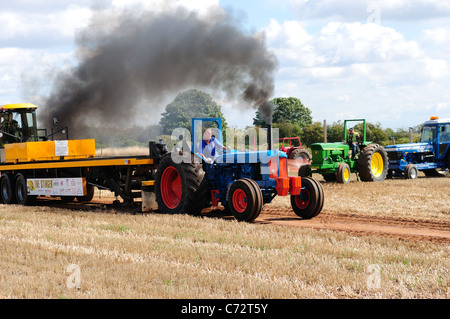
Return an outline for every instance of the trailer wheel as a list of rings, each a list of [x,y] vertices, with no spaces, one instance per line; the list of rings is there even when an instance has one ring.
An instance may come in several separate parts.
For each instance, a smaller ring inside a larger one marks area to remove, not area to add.
[[[60,199],[65,203],[69,203],[74,201],[76,197],[77,196],[61,196]]]
[[[388,157],[386,152],[383,147],[378,144],[371,144],[366,146],[360,154],[357,162],[358,172],[361,179],[363,181],[375,182],[382,181],[386,178],[388,167]]]
[[[342,183],[346,184],[349,183],[351,173],[349,165],[346,163],[340,163],[337,169],[336,177],[338,182],[338,183]]]
[[[253,184],[249,180],[245,179],[241,179],[234,182],[231,186],[228,192],[229,207],[230,211],[238,221],[242,221],[249,222],[253,221],[259,213],[261,209],[259,205],[257,196]]]
[[[302,179],[302,187],[300,195],[291,195],[291,205],[296,215],[304,219],[310,219],[318,215],[321,211],[323,207],[324,201],[324,194],[323,189],[320,183],[311,178],[306,177]]]
[[[201,164],[199,163],[175,163],[169,154],[162,159],[157,169],[155,184],[155,194],[159,209],[162,213],[171,214],[188,214],[196,216],[200,215],[201,211],[204,207],[207,195],[207,182],[205,178],[205,173]]]
[[[21,205],[27,205],[31,204],[36,197],[28,195],[28,190],[26,181],[25,177],[21,174],[20,173],[16,175],[15,184],[15,188],[14,186],[15,191],[15,195],[17,203]]]
[[[77,201],[82,202],[88,202],[92,201],[92,200],[94,196],[95,190],[94,186],[93,186],[89,184],[87,186],[87,195],[83,196],[78,196],[76,197]],[[70,198],[69,199],[70,201]]]
[[[11,204],[15,202],[15,195],[13,189],[13,184],[8,174],[5,173],[1,175],[0,184],[1,196],[1,200],[3,204]]]
[[[418,171],[417,167],[413,164],[408,164],[405,168],[404,174],[406,179],[416,179],[418,176]]]
[[[253,220],[259,217],[260,214],[262,210],[263,204],[263,197],[262,192],[259,186],[254,180],[245,178],[244,180],[245,180],[249,181],[252,185],[254,189],[256,195],[255,202],[255,208],[256,206],[255,214]]]

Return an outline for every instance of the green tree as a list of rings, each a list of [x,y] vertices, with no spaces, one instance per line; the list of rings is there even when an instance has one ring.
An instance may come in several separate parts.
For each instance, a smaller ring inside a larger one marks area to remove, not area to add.
[[[277,128],[279,131],[279,136],[280,138],[289,137],[300,137],[302,133],[302,129],[299,124],[296,124],[287,122],[283,122],[281,123],[275,123],[273,124],[273,128]]]
[[[323,143],[324,139],[324,132],[322,123],[318,122],[315,122],[303,128],[301,136],[302,145],[309,147],[313,144],[316,143]]]
[[[373,124],[373,123],[366,122],[366,140],[369,141],[373,141],[371,142],[382,144],[389,139],[389,137],[388,133],[384,130],[382,128],[380,123]],[[362,139],[363,129],[363,125],[362,123],[358,123],[355,127],[355,131],[356,131],[360,134]]]
[[[344,137],[344,125],[342,121],[338,121],[331,124],[332,125],[327,125],[327,142],[342,142]]]
[[[280,124],[281,123],[290,123],[299,125],[302,128],[308,125],[312,124],[311,110],[304,106],[300,99],[293,97],[287,98],[276,98],[270,101],[271,103],[275,105],[273,112],[272,122]],[[266,124],[264,119],[258,110],[252,123],[256,126],[263,126]]]
[[[159,124],[161,125],[163,134],[167,134],[170,135],[175,128],[184,128],[191,129],[192,122],[192,118],[200,117],[213,118],[222,118],[222,124],[224,129],[228,127],[221,109],[221,106],[216,103],[209,94],[195,89],[193,89],[181,93],[170,103],[166,106],[165,111],[162,115]]]

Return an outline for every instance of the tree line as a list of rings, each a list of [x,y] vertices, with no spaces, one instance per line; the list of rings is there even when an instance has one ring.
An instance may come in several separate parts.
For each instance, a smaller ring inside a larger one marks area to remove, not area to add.
[[[226,130],[228,126],[220,105],[216,103],[210,95],[199,90],[193,89],[178,94],[174,100],[166,106],[158,124],[145,127],[139,126],[109,129],[102,127],[88,127],[84,129],[85,138],[95,138],[97,147],[113,147],[146,146],[150,140],[162,140],[167,144],[174,143],[171,139],[171,133],[176,128],[182,128],[191,129],[191,118],[202,117],[222,118],[224,133],[224,141],[226,141]],[[322,143],[325,139],[324,123],[318,122],[313,122],[310,109],[303,105],[299,98],[292,97],[284,98],[279,97],[269,101],[275,106],[273,112],[273,128],[279,129],[279,137],[300,137],[303,147],[309,147],[314,143]],[[407,143],[411,140],[409,130],[401,129],[382,128],[379,122],[366,122],[366,140],[384,145]],[[327,142],[341,142],[344,138],[344,120],[326,124]],[[267,127],[265,121],[257,110],[253,119],[253,128]],[[413,142],[419,142],[421,125],[417,125],[413,130],[412,138]],[[363,130],[361,122],[353,126],[355,130],[362,135]]]

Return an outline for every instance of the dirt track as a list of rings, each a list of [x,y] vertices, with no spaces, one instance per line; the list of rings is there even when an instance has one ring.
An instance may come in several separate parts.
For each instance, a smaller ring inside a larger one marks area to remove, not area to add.
[[[262,213],[256,221],[259,223],[266,223],[294,227],[302,227],[318,229],[323,229],[335,231],[341,231],[360,236],[374,236],[394,238],[413,241],[429,241],[450,244],[450,223],[437,221],[424,221],[399,219],[383,217],[361,216],[355,214],[341,213],[329,213],[325,211],[321,212],[318,216],[310,220],[303,220],[295,216],[291,210],[287,209],[264,209]]]
[[[299,227],[344,232],[356,236],[375,236],[389,238],[395,238],[410,241],[427,241],[439,243],[450,244],[450,223],[445,221],[431,220],[422,220],[404,219],[384,217],[370,216],[346,213],[340,213],[323,211],[317,216],[310,220],[304,220],[296,216],[291,209],[266,206],[254,223],[265,224],[271,224],[289,227]],[[99,211],[106,210],[114,208],[110,200],[99,200],[94,199],[91,203],[64,203],[59,200],[42,200],[38,201],[38,205],[88,211],[94,210]],[[212,218],[235,219],[231,216],[224,213],[223,208],[217,209],[207,209],[203,211],[204,218]],[[124,213],[140,213],[139,207],[131,208],[122,207],[117,210]]]

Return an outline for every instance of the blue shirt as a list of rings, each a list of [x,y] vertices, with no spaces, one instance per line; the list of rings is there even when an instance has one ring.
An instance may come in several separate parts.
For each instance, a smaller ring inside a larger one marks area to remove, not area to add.
[[[207,144],[205,140],[202,140],[201,146],[200,149],[200,154],[202,154],[206,157],[208,158],[212,158],[215,156],[216,152],[216,146],[220,148],[223,148],[223,146],[218,140],[213,137],[212,137],[209,144]]]

